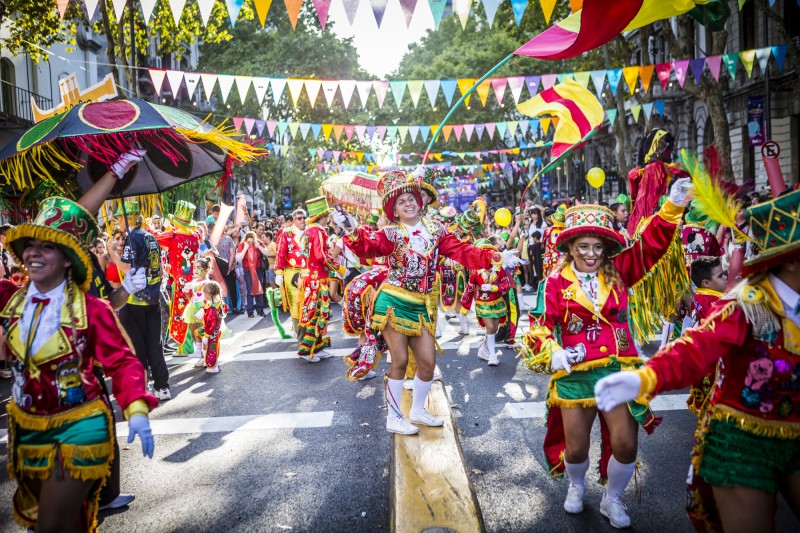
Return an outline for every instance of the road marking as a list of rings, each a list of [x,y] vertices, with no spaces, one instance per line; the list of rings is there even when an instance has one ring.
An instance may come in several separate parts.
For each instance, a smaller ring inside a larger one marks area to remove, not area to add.
[[[504,412],[512,418],[520,419],[527,418],[544,418],[546,415],[546,402],[509,402],[505,404]],[[686,400],[688,395],[682,394],[656,396],[650,403],[651,408],[656,412],[664,411],[683,410],[687,410]]]
[[[281,413],[262,415],[255,415],[199,418],[158,419],[150,421],[151,429],[154,435],[166,435],[248,431],[258,431],[280,429],[326,428],[332,425],[334,411]],[[118,422],[116,425],[117,437],[128,437],[128,422]]]

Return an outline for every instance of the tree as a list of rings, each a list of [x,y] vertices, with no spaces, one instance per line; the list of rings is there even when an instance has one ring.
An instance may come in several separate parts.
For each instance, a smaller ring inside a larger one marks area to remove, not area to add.
[[[29,0],[4,0],[0,5],[0,24],[5,24],[9,35],[2,40],[2,45],[12,54],[16,55],[23,51],[29,53],[32,60],[36,62],[47,60],[47,54],[41,49],[47,49],[55,43],[70,43],[75,44],[75,39],[77,24],[85,22],[85,17],[82,7],[82,3],[72,2],[68,5],[65,15],[65,23],[61,21],[54,2],[33,2]]]

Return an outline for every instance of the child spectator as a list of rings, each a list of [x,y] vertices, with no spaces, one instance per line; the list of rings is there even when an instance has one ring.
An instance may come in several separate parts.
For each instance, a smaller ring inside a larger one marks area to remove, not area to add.
[[[195,367],[205,367],[207,373],[220,373],[220,368],[218,363],[222,324],[228,308],[221,299],[221,287],[216,281],[209,281],[202,288],[203,298],[202,310],[197,313],[201,316],[202,330],[201,328],[203,358],[195,364]]]

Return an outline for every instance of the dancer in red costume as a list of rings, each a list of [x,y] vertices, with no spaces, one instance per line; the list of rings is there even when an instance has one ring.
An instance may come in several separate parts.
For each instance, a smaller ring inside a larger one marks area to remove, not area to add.
[[[635,347],[628,321],[629,289],[644,280],[650,270],[666,267],[664,257],[673,241],[687,201],[688,178],[674,184],[668,201],[648,223],[637,240],[627,249],[622,236],[613,229],[613,213],[606,208],[592,204],[573,207],[565,212],[565,227],[559,236],[558,245],[566,254],[560,268],[544,281],[545,311],[523,340],[522,354],[527,365],[534,371],[552,374],[548,395],[548,430],[544,444],[546,457],[554,473],[566,470],[570,483],[564,505],[565,512],[580,513],[583,509],[591,430],[597,411],[593,391],[597,379],[623,368],[635,368],[643,364]],[[636,467],[638,422],[650,433],[658,423],[647,403],[632,403],[605,414],[604,418],[609,431],[612,457],[601,453],[601,475],[607,473],[608,485],[599,510],[616,527],[627,527],[631,524],[620,498]],[[682,257],[678,256],[676,269],[685,274]]]
[[[179,346],[177,354],[185,356],[190,352],[184,345],[187,336],[188,324],[182,320],[185,309],[191,299],[191,295],[184,292],[185,285],[193,280],[193,263],[199,247],[200,241],[198,233],[194,231],[196,227],[196,223],[193,219],[196,206],[188,201],[179,200],[176,205],[174,214],[166,216],[173,225],[173,230],[159,234],[157,238],[159,245],[167,251],[168,257],[171,287],[173,295],[170,318],[170,335]]]
[[[220,352],[221,331],[224,318],[227,312],[227,307],[221,298],[221,287],[216,281],[210,281],[203,286],[202,290],[204,301],[200,313],[202,317],[202,346],[203,358],[196,363],[194,367],[205,368],[207,373],[220,373],[220,368],[218,363]]]

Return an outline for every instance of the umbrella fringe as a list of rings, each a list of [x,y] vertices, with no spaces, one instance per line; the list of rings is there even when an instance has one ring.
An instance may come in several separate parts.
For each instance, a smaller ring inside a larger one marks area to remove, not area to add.
[[[52,178],[51,173],[54,168],[58,170],[67,169],[73,169],[77,170],[81,168],[81,163],[72,159],[55,145],[51,144],[35,146],[8,159],[0,167],[0,177],[4,178],[6,184],[13,184],[18,190],[30,189],[34,187],[37,180],[46,181]]]
[[[133,149],[140,148],[136,143],[145,140],[157,151],[165,156],[174,166],[188,159],[169,141],[179,144],[183,142],[182,136],[170,128],[160,128],[152,130],[129,131],[116,133],[106,133],[94,136],[72,137],[64,140],[67,149],[76,149],[78,153],[84,152],[99,162],[109,166],[113,165],[119,159],[120,155]]]
[[[265,157],[269,155],[269,151],[233,138],[237,133],[231,128],[221,128],[213,127],[208,131],[202,132],[195,130],[179,128],[175,130],[189,141],[197,144],[209,142],[223,149],[227,150],[228,155],[240,162],[249,162],[261,157]]]

